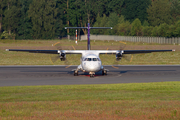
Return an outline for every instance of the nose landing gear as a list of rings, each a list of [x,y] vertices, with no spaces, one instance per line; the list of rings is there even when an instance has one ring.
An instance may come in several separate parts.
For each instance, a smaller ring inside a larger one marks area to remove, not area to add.
[[[90,74],[90,77],[93,78],[94,76],[94,74]]]
[[[93,78],[95,74],[95,72],[89,72],[90,76],[90,78]]]

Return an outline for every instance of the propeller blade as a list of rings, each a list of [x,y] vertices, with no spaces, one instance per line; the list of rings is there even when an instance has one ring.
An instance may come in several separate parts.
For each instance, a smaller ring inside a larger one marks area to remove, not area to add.
[[[52,45],[55,46],[57,50],[62,50],[62,47],[60,42],[58,42]]]
[[[70,62],[66,59],[64,62],[65,65],[70,65]]]
[[[127,61],[131,61],[131,55],[123,55],[123,58]]]
[[[120,43],[119,46],[119,50],[123,50],[126,46],[126,43],[121,41],[118,43]]]
[[[126,61],[131,62],[132,62],[133,57],[134,56],[130,54],[128,55],[123,55],[123,57]]]
[[[59,56],[54,56],[50,58],[51,62],[54,64],[59,58]]]

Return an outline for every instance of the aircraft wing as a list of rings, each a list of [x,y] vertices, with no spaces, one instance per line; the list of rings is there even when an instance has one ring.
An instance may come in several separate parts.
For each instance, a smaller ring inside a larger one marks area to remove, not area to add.
[[[40,53],[53,54],[59,54],[58,51],[59,50],[35,50],[21,49],[6,49],[6,51],[12,51],[23,52],[36,53]]]
[[[145,53],[158,52],[165,52],[176,51],[174,50],[97,50],[99,54],[115,54],[121,52],[123,54],[134,54]]]
[[[54,54],[58,54],[62,53],[69,54],[82,54],[88,52],[88,53],[91,52],[95,54],[97,53],[102,54],[115,54],[121,52],[123,54],[135,54],[144,53],[159,52],[165,52],[176,51],[174,50],[36,50],[20,49],[6,49],[6,51],[11,51],[24,52],[35,53],[39,53]]]
[[[158,52],[165,52],[176,51],[174,50],[122,50],[124,51],[123,54],[134,54],[145,53]]]
[[[81,54],[85,51],[83,50],[35,50],[21,49],[6,49],[6,51],[10,51],[23,52],[35,53],[39,53],[52,54],[58,54],[62,53],[69,54]]]

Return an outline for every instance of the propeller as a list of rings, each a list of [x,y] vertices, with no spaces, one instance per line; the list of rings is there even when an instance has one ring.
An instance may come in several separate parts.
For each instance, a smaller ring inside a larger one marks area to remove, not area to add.
[[[115,67],[119,65],[119,61],[122,59],[124,59],[129,62],[132,62],[133,57],[134,56],[130,54],[124,55],[122,54],[124,53],[119,53],[115,56],[118,57],[114,62],[112,67],[117,69],[120,67]],[[126,46],[126,42],[124,42],[120,41],[119,44],[119,51],[123,51]],[[118,58],[119,58],[119,59],[118,60]]]
[[[58,60],[60,59],[65,62],[63,63],[66,65],[71,65],[67,58],[66,57],[66,55],[65,54],[61,52],[61,55],[54,56],[53,55],[50,59],[53,64]],[[57,48],[55,49],[62,51],[62,46],[60,42],[58,42],[52,45],[53,46]],[[72,44],[72,48],[75,50],[74,46]],[[63,59],[64,57],[65,59]],[[69,50],[69,49],[68,48],[68,50]],[[62,57],[62,58],[61,59],[61,57]]]

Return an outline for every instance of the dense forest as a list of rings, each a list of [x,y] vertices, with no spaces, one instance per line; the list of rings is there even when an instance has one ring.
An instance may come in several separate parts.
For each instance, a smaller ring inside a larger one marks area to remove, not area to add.
[[[113,27],[113,30],[91,30],[91,34],[117,35],[128,36],[152,36],[175,37],[180,37],[180,0],[0,0],[0,38],[3,39],[52,39],[68,35],[74,35],[76,30],[65,30],[64,27],[71,26],[77,26],[86,27],[89,22],[91,26],[98,27],[98,26],[105,27]],[[86,29],[78,30],[78,34],[88,34]]]

